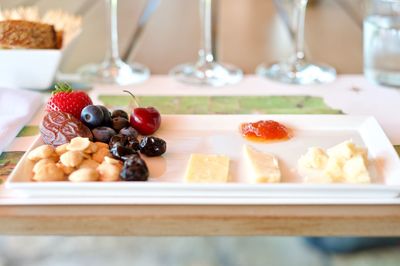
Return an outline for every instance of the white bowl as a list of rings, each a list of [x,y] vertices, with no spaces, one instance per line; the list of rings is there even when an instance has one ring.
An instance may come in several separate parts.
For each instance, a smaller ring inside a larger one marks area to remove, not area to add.
[[[48,88],[52,85],[57,70],[61,61],[63,50],[49,49],[7,49],[3,50],[0,50],[0,87],[8,88],[29,89],[43,90]]]

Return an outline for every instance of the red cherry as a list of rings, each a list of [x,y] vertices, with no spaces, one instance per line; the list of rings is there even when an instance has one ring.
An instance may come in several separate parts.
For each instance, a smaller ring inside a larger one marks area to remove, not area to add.
[[[160,126],[161,122],[161,116],[159,112],[153,107],[141,108],[143,107],[139,107],[133,109],[130,119],[130,123],[132,127],[136,129],[140,134],[145,135],[150,135],[157,131]]]
[[[132,109],[132,112],[130,118],[130,122],[131,126],[137,130],[141,135],[150,135],[157,131],[161,124],[161,116],[157,109],[153,107],[137,107]],[[123,91],[130,94],[133,98],[137,106],[139,106],[136,98],[133,94],[128,91]]]

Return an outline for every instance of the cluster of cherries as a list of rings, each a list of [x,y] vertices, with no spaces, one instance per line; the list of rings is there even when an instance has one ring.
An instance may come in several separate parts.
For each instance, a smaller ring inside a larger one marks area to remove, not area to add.
[[[121,179],[127,181],[146,181],[149,176],[149,171],[145,162],[139,154],[143,154],[149,157],[159,156],[166,152],[166,142],[162,139],[151,135],[160,127],[161,121],[160,113],[153,107],[144,108],[140,107],[133,108],[130,118],[126,112],[122,110],[116,110],[111,113],[105,106],[97,105],[88,105],[81,111],[81,120],[92,132],[95,141],[103,142],[109,144],[111,154],[116,158],[124,162],[123,168],[120,174]],[[139,135],[143,136],[139,141]]]

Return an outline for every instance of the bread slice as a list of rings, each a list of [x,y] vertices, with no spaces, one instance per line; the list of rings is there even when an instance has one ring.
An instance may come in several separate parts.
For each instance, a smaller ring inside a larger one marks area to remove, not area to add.
[[[0,21],[0,48],[7,49],[58,49],[57,35],[54,26],[47,24],[36,22],[27,21],[21,20],[7,20],[3,21]]]

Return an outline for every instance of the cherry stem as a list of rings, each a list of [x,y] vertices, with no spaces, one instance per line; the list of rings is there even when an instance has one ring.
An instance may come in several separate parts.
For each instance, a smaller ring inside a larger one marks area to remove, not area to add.
[[[133,99],[134,103],[136,106],[136,107],[140,107],[139,101],[136,96],[129,91],[125,90],[122,91],[125,92],[131,95]]]

